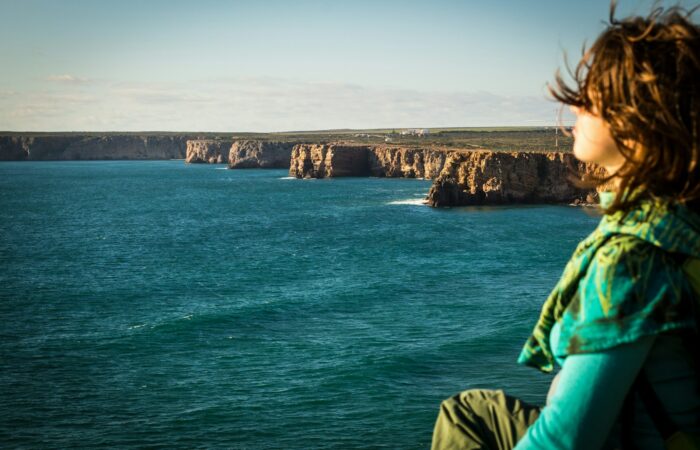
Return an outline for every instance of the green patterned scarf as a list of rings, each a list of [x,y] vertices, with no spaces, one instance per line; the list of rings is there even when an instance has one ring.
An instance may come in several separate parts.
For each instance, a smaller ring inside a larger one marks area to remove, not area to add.
[[[643,336],[657,334],[669,330],[696,327],[695,314],[695,297],[687,275],[688,261],[698,262],[700,255],[700,217],[681,205],[648,199],[640,201],[632,211],[604,215],[594,232],[580,243],[566,266],[560,279],[544,304],[538,322],[520,354],[517,362],[549,372],[553,369],[554,355],[562,358],[572,354],[604,350],[626,342],[632,342]],[[549,341],[550,331],[557,320],[562,322],[562,331],[557,348],[551,349]],[[601,193],[602,206],[611,201],[613,193]],[[694,273],[700,265],[694,264]]]

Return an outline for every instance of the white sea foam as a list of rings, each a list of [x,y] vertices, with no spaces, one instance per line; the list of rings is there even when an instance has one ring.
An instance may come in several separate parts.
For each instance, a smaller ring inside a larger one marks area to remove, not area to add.
[[[286,176],[288,177],[282,177],[278,179],[285,180],[289,180],[296,179],[296,177]]]
[[[216,167],[215,170],[228,170],[228,167]]]
[[[410,199],[400,200],[390,202],[387,204],[394,205],[411,205],[422,206],[426,204],[424,199],[422,198],[414,198]]]

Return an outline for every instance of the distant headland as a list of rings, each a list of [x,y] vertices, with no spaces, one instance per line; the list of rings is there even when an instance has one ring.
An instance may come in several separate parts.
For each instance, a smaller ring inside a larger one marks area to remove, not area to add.
[[[586,204],[596,201],[595,191],[575,187],[570,178],[574,170],[580,173],[592,173],[601,169],[577,162],[571,153],[572,140],[552,127],[495,127],[478,128],[338,130],[274,133],[183,133],[157,132],[129,133],[56,133],[0,132],[0,161],[97,160],[158,160],[183,159],[188,163],[226,163],[232,169],[255,168],[288,168],[291,176],[299,178],[318,178],[352,176],[396,177],[433,179],[433,183],[425,203],[435,207],[492,204],[542,203]]]

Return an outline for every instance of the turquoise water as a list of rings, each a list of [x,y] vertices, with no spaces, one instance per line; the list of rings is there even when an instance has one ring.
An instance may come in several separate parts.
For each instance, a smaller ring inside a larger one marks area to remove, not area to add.
[[[181,161],[150,162],[46,162],[0,163],[0,370],[0,447],[129,447],[270,449],[353,448],[427,449],[439,401],[469,387],[499,388],[532,402],[542,403],[549,377],[514,364],[520,348],[534,324],[541,305],[578,241],[592,230],[598,219],[575,207],[546,206],[436,209],[414,204],[428,193],[429,180],[354,178],[322,180],[288,180],[286,170],[221,170],[223,166],[186,165]]]

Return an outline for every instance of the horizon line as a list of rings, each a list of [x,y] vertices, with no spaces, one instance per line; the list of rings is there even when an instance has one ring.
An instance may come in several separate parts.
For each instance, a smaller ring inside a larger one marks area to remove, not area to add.
[[[128,133],[142,133],[193,134],[197,133],[216,134],[294,134],[302,133],[341,132],[373,131],[378,132],[388,130],[414,130],[418,129],[431,130],[467,130],[492,129],[496,128],[501,129],[547,129],[572,127],[574,124],[563,124],[553,125],[505,125],[471,126],[405,127],[350,128],[311,129],[307,130],[254,131],[239,131],[187,130],[187,131],[175,130],[69,130],[0,130],[0,134],[15,133]]]

